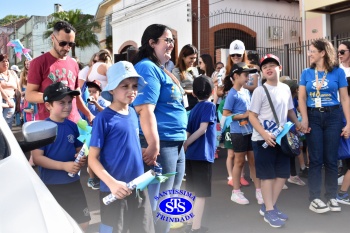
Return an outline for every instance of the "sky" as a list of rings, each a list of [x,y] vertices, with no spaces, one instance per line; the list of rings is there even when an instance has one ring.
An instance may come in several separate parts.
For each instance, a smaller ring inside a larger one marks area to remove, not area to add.
[[[7,15],[26,15],[29,17],[33,15],[40,16],[47,16],[54,12],[54,4],[57,3],[62,5],[63,10],[68,11],[68,10],[81,9],[83,13],[88,14],[95,15],[97,8],[99,4],[103,0],[9,0],[5,4],[1,4],[0,19],[4,18]]]

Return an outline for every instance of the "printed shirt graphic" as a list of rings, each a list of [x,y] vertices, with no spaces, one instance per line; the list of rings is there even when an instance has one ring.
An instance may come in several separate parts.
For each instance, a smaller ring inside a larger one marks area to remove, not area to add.
[[[255,89],[252,96],[251,102],[250,111],[258,114],[258,118],[260,123],[266,131],[273,132],[278,128],[274,117],[267,97],[264,88],[261,86]],[[289,86],[283,83],[279,82],[277,86],[271,86],[265,83],[264,85],[267,87],[279,121],[282,126],[287,122],[287,118],[288,110],[293,109],[294,107]],[[264,140],[260,134],[253,128],[252,141]]]
[[[248,110],[249,110],[251,102],[250,97],[250,91],[242,87],[240,91],[238,91],[233,88],[231,88],[226,98],[225,103],[223,109],[232,112],[232,114],[243,114]],[[241,129],[239,123],[239,121],[235,120],[233,120],[230,125],[230,133],[241,133]]]
[[[70,89],[74,90],[78,88],[78,75],[79,69],[77,63],[72,59],[68,55],[65,61],[54,57],[48,52],[38,57],[31,61],[28,76],[28,83],[39,85],[39,92],[44,92],[45,88],[50,85],[57,82],[61,82],[70,87]],[[81,118],[76,105],[76,98],[73,98],[71,115],[70,113],[68,119],[77,122]],[[43,120],[49,117],[49,112],[45,108],[44,103],[38,103],[38,115],[40,120]]]
[[[182,102],[182,96],[179,88],[165,72],[148,59],[144,59],[135,65],[135,70],[144,78],[147,83],[135,100],[132,105],[136,106],[144,104],[151,104],[156,106],[154,112],[157,122],[157,124],[160,140],[173,141],[181,141],[186,139],[187,114]]]
[[[322,107],[337,105],[341,104],[338,99],[338,89],[342,87],[346,87],[348,85],[344,71],[340,68],[335,67],[332,71],[328,73],[322,86],[320,90],[320,94]],[[307,107],[315,107],[316,90],[315,69],[308,68],[303,71],[301,76],[300,85],[305,86],[307,94]],[[318,79],[320,83],[325,71],[320,72],[319,70],[318,75]]]
[[[58,127],[57,132],[57,136],[55,142],[39,149],[44,151],[44,156],[45,156],[53,160],[65,162],[75,160],[76,148],[82,147],[83,143],[78,140],[79,134],[77,125],[73,122],[67,119],[63,122],[55,122],[48,118],[47,120],[56,123]],[[55,170],[39,167],[40,177],[45,184],[65,184],[73,182],[80,179],[79,175],[76,175],[73,177],[68,176],[67,172],[63,170]]]

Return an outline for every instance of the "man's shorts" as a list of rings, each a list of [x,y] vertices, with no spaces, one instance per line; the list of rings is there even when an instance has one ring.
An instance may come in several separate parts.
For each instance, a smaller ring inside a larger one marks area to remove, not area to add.
[[[243,136],[241,133],[231,133],[231,138],[234,152],[238,152],[237,153],[241,152],[252,151],[253,149],[252,147],[251,134]]]
[[[265,148],[261,145],[266,141],[261,140],[259,141],[253,141],[252,143],[254,151],[255,164],[256,172],[256,177],[262,179],[286,178],[289,178],[290,174],[290,158],[283,153],[281,148],[277,143],[275,147],[269,147]]]
[[[147,190],[139,191],[139,196],[136,195],[135,189],[132,194],[123,199],[115,201],[108,205],[105,205],[102,200],[106,196],[110,194],[110,193],[100,191],[100,198],[99,196],[100,203],[101,223],[99,232],[102,233],[123,232],[148,233],[154,233],[154,228],[152,212],[149,198]]]
[[[190,160],[186,160],[186,191],[193,192],[194,192],[195,196],[198,197],[211,197],[211,191],[212,169],[212,163],[205,161]]]
[[[91,220],[89,211],[85,195],[79,179],[76,181],[71,183],[66,184],[62,184],[46,185],[49,190],[61,206],[78,224],[88,222]]]

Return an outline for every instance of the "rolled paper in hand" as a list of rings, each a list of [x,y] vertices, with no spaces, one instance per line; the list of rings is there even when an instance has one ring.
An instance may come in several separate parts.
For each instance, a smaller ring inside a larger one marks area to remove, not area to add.
[[[82,157],[85,156],[85,143],[79,152],[78,155],[75,160],[74,162],[77,163],[79,163]],[[70,177],[74,177],[76,175],[72,173],[68,173],[68,174]]]
[[[136,178],[125,185],[131,190],[134,190],[137,186],[142,184],[145,185],[146,185],[153,181],[156,175],[154,171],[153,170],[149,170],[149,171]],[[117,196],[116,198],[112,193],[107,196],[103,198],[103,203],[106,205],[108,205],[117,200]]]

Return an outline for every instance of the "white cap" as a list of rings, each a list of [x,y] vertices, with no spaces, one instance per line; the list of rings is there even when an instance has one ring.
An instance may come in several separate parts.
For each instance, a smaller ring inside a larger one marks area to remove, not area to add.
[[[18,66],[16,65],[12,65],[10,69],[15,71],[20,72],[20,70]]]
[[[235,54],[243,54],[245,50],[245,46],[243,42],[239,40],[234,40],[236,41],[233,41],[230,45],[229,53],[230,55]]]

